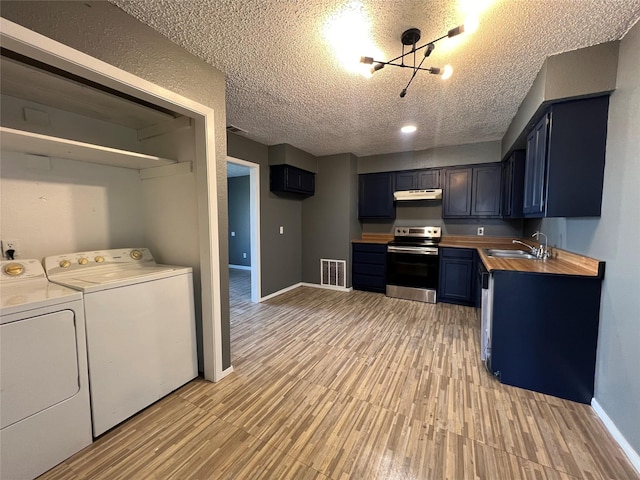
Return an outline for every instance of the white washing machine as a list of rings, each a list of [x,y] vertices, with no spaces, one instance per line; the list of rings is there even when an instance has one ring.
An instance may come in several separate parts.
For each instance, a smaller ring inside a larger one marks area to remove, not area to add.
[[[84,316],[82,293],[47,281],[42,264],[37,260],[1,261],[0,289],[0,478],[5,479],[32,479],[48,470],[91,443],[92,439]]]
[[[147,248],[84,252],[47,257],[44,261],[45,269],[50,281],[81,291],[84,295],[84,307],[87,330],[87,345],[93,429],[94,436],[98,436],[197,376],[197,356],[192,269],[188,267],[180,267],[157,264]]]

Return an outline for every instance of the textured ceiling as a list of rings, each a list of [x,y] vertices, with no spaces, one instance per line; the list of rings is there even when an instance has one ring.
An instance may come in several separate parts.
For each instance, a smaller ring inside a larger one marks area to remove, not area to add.
[[[440,36],[465,20],[459,1],[435,0],[364,0],[360,2],[329,0],[188,0],[110,0],[115,4],[226,74],[227,122],[248,131],[247,137],[267,145],[287,143],[318,156],[349,152],[361,156],[501,139],[547,56],[621,38],[640,17],[640,0],[495,0],[481,13],[479,29],[471,35],[457,37],[457,46],[445,45],[449,40],[440,41],[424,66],[440,66],[450,62],[455,75],[447,81],[420,71],[402,100],[398,95],[411,76],[412,71],[388,66],[369,79],[348,71],[341,66],[325,35],[327,23],[346,10],[369,17],[371,40],[382,52],[382,59],[370,51],[359,52],[384,61],[401,54],[400,34],[411,26],[422,30],[421,44]],[[409,122],[419,127],[414,136],[401,135],[398,129]],[[348,47],[358,41],[359,35],[354,28]]]

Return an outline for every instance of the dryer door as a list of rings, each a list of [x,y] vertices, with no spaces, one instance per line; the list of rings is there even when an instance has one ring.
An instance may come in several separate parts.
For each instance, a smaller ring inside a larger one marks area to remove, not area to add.
[[[0,421],[2,429],[73,396],[79,392],[79,377],[75,320],[73,312],[69,310],[60,311],[0,325]]]

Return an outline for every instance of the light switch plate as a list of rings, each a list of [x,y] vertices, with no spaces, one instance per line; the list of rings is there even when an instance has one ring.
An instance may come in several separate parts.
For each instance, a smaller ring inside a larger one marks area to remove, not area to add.
[[[484,234],[484,227],[478,227],[477,230],[477,235],[479,236],[483,236]]]

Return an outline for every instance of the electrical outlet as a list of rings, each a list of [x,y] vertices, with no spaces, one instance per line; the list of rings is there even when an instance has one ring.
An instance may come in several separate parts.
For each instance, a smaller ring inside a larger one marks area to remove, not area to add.
[[[18,249],[18,241],[16,240],[2,240],[2,253],[3,257],[8,258],[7,251],[9,250],[14,250],[13,257],[17,257]]]
[[[281,235],[284,234],[284,227],[282,226],[279,227],[279,232]]]
[[[484,234],[484,227],[478,227],[477,230],[477,235],[479,236],[483,236]]]

